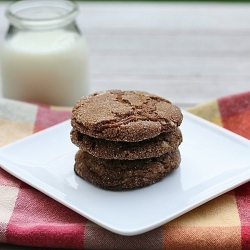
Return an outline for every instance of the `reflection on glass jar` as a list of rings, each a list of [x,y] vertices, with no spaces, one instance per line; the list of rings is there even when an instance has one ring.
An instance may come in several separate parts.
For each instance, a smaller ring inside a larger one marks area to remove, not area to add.
[[[1,62],[3,97],[26,101],[43,103],[52,105],[73,106],[80,97],[88,94],[88,54],[85,40],[76,26],[75,19],[78,12],[78,8],[75,2],[60,0],[26,0],[16,2],[10,5],[6,12],[10,25],[1,49]]]

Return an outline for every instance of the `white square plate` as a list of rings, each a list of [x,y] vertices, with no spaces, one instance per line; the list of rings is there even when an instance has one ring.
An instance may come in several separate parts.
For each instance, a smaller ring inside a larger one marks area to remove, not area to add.
[[[183,111],[184,119],[181,128],[184,140],[180,147],[182,158],[181,166],[171,173],[163,180],[150,186],[140,189],[124,191],[107,191],[96,187],[75,175],[73,168],[75,154],[77,149],[70,141],[70,132],[71,128],[70,121],[67,121],[35,134],[0,149],[0,165],[8,172],[54,199],[101,226],[113,232],[124,235],[135,235],[148,231],[157,227],[226,192],[250,180],[250,141],[193,115]]]

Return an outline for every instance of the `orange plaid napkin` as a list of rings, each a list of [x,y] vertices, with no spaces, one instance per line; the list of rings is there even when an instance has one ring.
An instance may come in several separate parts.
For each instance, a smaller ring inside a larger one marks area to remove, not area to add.
[[[6,243],[26,246],[47,247],[63,249],[160,249],[250,249],[250,183],[245,184],[201,206],[166,224],[149,232],[135,236],[121,236],[100,227],[26,184],[7,173],[0,167],[0,249],[2,243]],[[72,110],[40,105],[30,104],[0,98],[0,147],[69,118]],[[218,99],[189,109],[188,111],[213,122],[245,137],[250,139],[250,92],[240,94]]]

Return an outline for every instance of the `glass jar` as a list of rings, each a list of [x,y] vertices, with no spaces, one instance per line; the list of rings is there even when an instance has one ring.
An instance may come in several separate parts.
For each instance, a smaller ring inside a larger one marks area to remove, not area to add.
[[[23,0],[11,4],[6,11],[6,15],[10,23],[10,25],[1,49],[1,61],[2,91],[4,97],[24,101],[64,106],[73,106],[80,97],[88,94],[88,52],[85,40],[81,34],[76,24],[75,19],[78,13],[78,7],[75,2],[64,0]]]

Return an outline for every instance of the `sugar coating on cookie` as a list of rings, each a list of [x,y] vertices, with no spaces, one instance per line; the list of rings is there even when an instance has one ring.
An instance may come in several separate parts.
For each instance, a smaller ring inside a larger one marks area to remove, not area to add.
[[[71,135],[71,141],[78,147],[82,150],[86,151],[96,157],[107,159],[131,160],[147,158],[158,157],[168,152],[173,151],[178,148],[182,141],[182,134],[179,128],[172,131],[163,133],[162,133],[156,137],[136,142],[132,142],[112,141],[104,139],[100,139],[83,134],[76,130],[72,128]]]
[[[80,132],[93,137],[117,141],[122,141],[135,142],[155,137],[161,133],[174,130],[181,124],[183,117],[180,109],[169,101],[160,97],[146,92],[138,91],[130,91],[112,90],[110,91],[98,92],[80,99],[73,108],[72,112],[71,121],[72,127]]]
[[[77,175],[89,182],[101,188],[111,190],[116,190],[131,189],[143,187],[153,184],[160,181],[166,177],[168,173],[177,168],[180,164],[181,158],[179,150],[177,150],[168,153],[156,158],[151,158],[135,160],[107,160],[95,157],[82,150],[78,151],[75,157],[75,161],[74,170]]]

